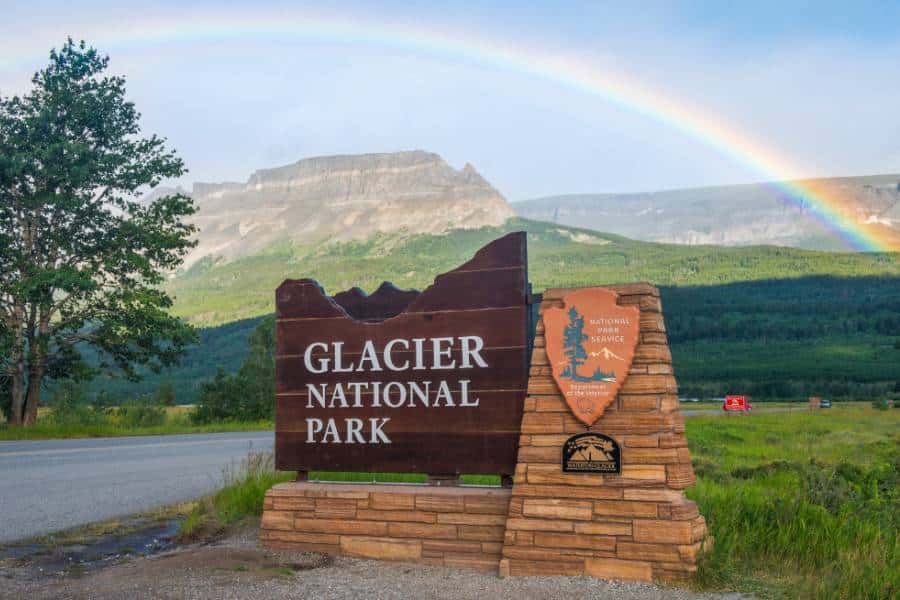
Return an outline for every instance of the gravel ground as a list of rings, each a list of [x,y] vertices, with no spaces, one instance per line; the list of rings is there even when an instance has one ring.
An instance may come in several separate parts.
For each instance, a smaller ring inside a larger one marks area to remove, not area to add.
[[[640,600],[700,598],[737,600],[745,597],[737,594],[698,594],[688,590],[645,584],[610,582],[584,577],[525,577],[499,579],[496,575],[465,570],[383,562],[303,553],[270,553],[257,546],[257,529],[248,529],[216,544],[183,548],[173,552],[133,560],[82,575],[47,575],[25,566],[0,568],[0,598],[123,598],[198,598],[305,598],[328,599],[362,598],[375,600],[408,598],[473,599],[479,598],[552,599],[619,599]]]

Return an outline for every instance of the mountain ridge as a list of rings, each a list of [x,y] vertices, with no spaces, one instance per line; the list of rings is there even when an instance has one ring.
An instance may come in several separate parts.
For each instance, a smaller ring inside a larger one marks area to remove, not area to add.
[[[846,250],[829,229],[810,215],[810,207],[793,203],[779,187],[779,182],[755,183],[618,194],[568,194],[531,199],[512,203],[517,215],[526,218],[614,233],[645,241],[691,245],[710,244],[733,246],[769,244],[817,250]],[[841,214],[844,219],[889,239],[900,248],[900,174],[877,175],[799,180],[791,183],[811,183],[829,193],[846,198]]]
[[[377,234],[404,232],[439,234],[450,230],[500,225],[515,214],[506,199],[469,163],[457,171],[437,154],[416,150],[404,152],[327,156],[306,158],[286,165],[254,171],[245,182],[195,183],[190,194],[199,210],[190,220],[198,229],[197,246],[184,261],[187,268],[205,257],[219,257],[228,260],[253,254],[276,242],[286,240],[299,243],[363,240]]]

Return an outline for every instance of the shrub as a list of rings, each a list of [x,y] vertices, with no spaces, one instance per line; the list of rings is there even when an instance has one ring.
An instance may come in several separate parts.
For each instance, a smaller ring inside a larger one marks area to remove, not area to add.
[[[889,408],[889,404],[887,400],[883,398],[872,401],[872,407],[878,410],[886,410]]]
[[[53,394],[50,404],[52,409],[47,419],[51,424],[61,427],[84,427],[109,425],[111,421],[106,411],[88,404],[82,387],[71,381],[66,381]]]
[[[141,399],[124,404],[118,409],[118,420],[121,425],[130,428],[137,428],[156,427],[165,424],[166,418],[166,412],[164,407],[152,404],[146,397]]]
[[[229,525],[236,523],[249,516],[258,516],[262,515],[265,494],[275,484],[293,479],[295,474],[285,472],[277,472],[274,467],[274,457],[272,452],[255,452],[251,451],[238,468],[225,469],[224,474],[225,486],[213,496],[200,501],[186,518],[179,530],[180,541],[191,541],[215,535]]]

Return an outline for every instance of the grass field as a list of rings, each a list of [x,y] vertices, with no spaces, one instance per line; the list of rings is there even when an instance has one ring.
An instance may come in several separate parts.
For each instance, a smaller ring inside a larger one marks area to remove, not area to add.
[[[706,518],[716,543],[701,565],[698,582],[705,588],[736,589],[770,597],[844,598],[891,598],[900,592],[900,471],[900,410],[878,411],[864,404],[838,405],[831,410],[796,412],[738,418],[692,418],[685,422],[698,481],[688,492]]]
[[[39,411],[38,421],[34,426],[28,427],[11,428],[4,422],[0,421],[0,441],[130,436],[228,432],[233,431],[253,431],[273,429],[273,423],[269,421],[216,423],[207,425],[195,425],[189,418],[192,407],[175,406],[165,408],[165,418],[161,424],[150,426],[136,426],[124,424],[113,416],[94,423],[81,423],[75,422],[59,423],[51,418],[52,410],[43,406]]]

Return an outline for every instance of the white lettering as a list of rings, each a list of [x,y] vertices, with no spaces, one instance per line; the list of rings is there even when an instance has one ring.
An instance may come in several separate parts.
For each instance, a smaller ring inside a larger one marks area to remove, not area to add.
[[[321,431],[323,427],[323,422],[321,419],[313,418],[306,418],[307,430],[307,438],[306,443],[315,443],[315,434]]]
[[[352,362],[347,368],[343,367],[342,362],[342,350],[343,342],[333,342],[334,354],[334,372],[352,372],[354,364]]]
[[[371,435],[369,444],[380,443],[379,438],[384,443],[391,444],[390,440],[381,429],[391,418],[370,418]]]
[[[482,338],[478,336],[460,336],[460,340],[462,345],[462,361],[461,368],[473,368],[469,358],[474,358],[476,364],[480,367],[484,368],[488,367],[486,361],[481,357],[480,352],[483,348],[484,344]]]
[[[456,367],[456,361],[454,360],[449,363],[444,363],[442,359],[452,357],[452,346],[454,338],[450,337],[438,337],[432,339],[433,351],[434,355],[432,368],[436,370],[441,369],[451,369]],[[447,348],[442,348],[445,344]]]
[[[393,408],[398,408],[406,402],[406,389],[401,383],[394,381],[387,383],[384,389],[383,400],[386,406]],[[396,402],[391,400],[391,388],[395,386],[399,394],[399,398]]]
[[[322,358],[318,359],[319,363],[319,367],[315,368],[312,363],[312,354],[317,346],[322,349],[322,351],[327,352],[328,348],[326,344],[321,342],[314,342],[307,347],[304,353],[304,362],[306,369],[310,372],[319,374],[328,371],[330,361],[326,358]]]
[[[374,371],[383,371],[378,361],[377,354],[375,350],[373,342],[371,340],[367,340],[364,345],[357,370],[358,371],[364,371],[364,362],[370,362],[372,365],[369,370]]]
[[[347,424],[347,430],[346,443],[350,444],[353,443],[358,443],[365,444],[366,442],[361,432],[364,425],[362,419],[354,418],[350,418],[345,420]]]
[[[383,359],[386,366],[393,371],[403,371],[409,369],[409,360],[405,361],[402,366],[396,366],[391,355],[394,345],[402,344],[405,350],[409,351],[409,342],[404,339],[393,339],[385,346]]]
[[[308,383],[307,384],[308,399],[306,408],[313,408],[312,400],[314,395],[321,408],[325,408],[326,383],[321,383],[321,390],[317,388],[314,384]]]
[[[479,406],[480,398],[475,398],[474,402],[469,402],[468,397],[468,387],[471,380],[460,380],[461,392],[461,398],[460,407],[474,407]]]
[[[336,424],[334,419],[329,419],[326,426],[324,434],[322,438],[322,443],[329,443],[328,439],[331,435],[333,439],[333,443],[341,443],[341,441]]]

